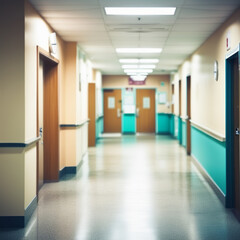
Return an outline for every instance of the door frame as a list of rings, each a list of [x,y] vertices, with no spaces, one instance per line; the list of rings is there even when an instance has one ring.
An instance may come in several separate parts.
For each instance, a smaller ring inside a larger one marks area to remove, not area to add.
[[[37,83],[36,90],[37,90],[36,95],[36,110],[37,108],[36,115],[36,127],[37,125],[36,132],[36,136],[40,138],[39,129],[39,87],[38,89],[39,81],[39,74],[40,58],[41,58],[46,62],[50,63],[53,67],[51,68],[54,69],[51,74],[55,74],[54,76],[50,76],[50,82],[54,77],[56,82],[57,80],[57,87],[56,91],[57,97],[57,106],[58,104],[58,68],[59,60],[54,57],[48,52],[41,48],[41,47],[37,46],[36,48],[37,64],[37,72],[36,70],[37,76],[37,80],[36,85]],[[57,137],[57,151],[58,153],[56,157],[56,161],[54,167],[54,174],[50,173],[50,181],[58,181],[59,179],[58,173],[59,171],[59,132],[58,130]],[[36,172],[37,170],[36,178],[37,176],[36,187],[36,193],[38,198],[39,186],[39,148],[40,140],[37,145],[37,152],[36,150],[37,158],[37,165]],[[56,114],[53,116],[57,119],[58,129],[59,127],[59,105],[57,111],[56,109]],[[44,161],[43,159],[44,163],[45,165],[45,159]],[[50,163],[51,167],[52,169],[52,166]]]
[[[234,99],[232,98],[234,90],[234,83],[232,80],[232,74],[231,72],[232,66],[231,62],[233,58],[237,57],[240,65],[240,43],[237,48],[232,51],[226,56],[225,63],[226,72],[225,81],[226,89],[225,87],[226,101],[225,117],[226,141],[226,195],[225,206],[228,208],[234,208],[235,206],[235,174],[234,147],[234,135],[235,137],[234,130],[235,132],[234,125],[234,113],[233,109]],[[239,81],[240,79],[240,68],[239,70]]]

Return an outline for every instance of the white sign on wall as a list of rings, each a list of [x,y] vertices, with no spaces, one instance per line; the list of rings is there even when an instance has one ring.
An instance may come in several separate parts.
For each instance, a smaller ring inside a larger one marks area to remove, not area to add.
[[[230,50],[231,48],[231,34],[229,30],[227,33],[226,40],[226,44],[227,50]]]
[[[115,107],[115,97],[108,97],[108,108],[110,109],[114,109]]]
[[[143,108],[145,109],[149,109],[150,107],[150,97],[144,97],[143,100]]]

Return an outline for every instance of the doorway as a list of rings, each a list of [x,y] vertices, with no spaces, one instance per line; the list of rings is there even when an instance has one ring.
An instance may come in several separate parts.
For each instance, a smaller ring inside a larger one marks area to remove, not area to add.
[[[187,76],[187,100],[186,98],[187,102],[187,111],[186,128],[186,132],[187,130],[186,134],[187,138],[186,147],[187,154],[190,155],[191,153],[191,76]]]
[[[182,97],[181,95],[182,91],[182,84],[180,79],[179,81],[179,99],[178,104],[179,102],[179,117],[181,117],[182,113],[182,108],[181,106],[182,102],[181,104],[182,100],[181,101]]]
[[[179,88],[178,103],[179,110],[178,125],[178,137],[180,145],[182,145],[182,122],[181,118],[182,114],[182,82],[183,81],[179,80]]]
[[[107,133],[121,133],[121,122],[122,104],[121,93],[121,89],[105,89],[104,92],[104,132]]]
[[[37,65],[37,136],[40,136],[41,138],[37,145],[37,194],[44,183],[44,182],[55,181],[59,181],[59,136],[58,97],[58,60],[54,58],[47,52],[41,48],[37,47],[37,54],[38,58]]]
[[[239,139],[240,131],[239,133],[240,123],[239,108],[240,96],[239,89],[240,85],[239,83],[240,77],[239,70],[240,56],[239,51],[226,60],[226,175],[227,179],[226,198],[226,207],[233,208],[236,215],[239,220],[240,218],[240,156],[239,146],[240,142]]]
[[[175,105],[174,96],[174,84],[172,84],[172,100],[171,111],[173,115],[174,113],[174,103]]]
[[[142,133],[155,133],[155,89],[137,89],[136,92],[136,97],[137,117],[137,132]]]

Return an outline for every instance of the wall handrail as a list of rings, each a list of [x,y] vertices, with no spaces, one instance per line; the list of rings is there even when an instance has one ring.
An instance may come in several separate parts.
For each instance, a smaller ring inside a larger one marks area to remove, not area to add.
[[[192,126],[193,126],[199,130],[210,136],[215,139],[219,141],[224,142],[226,141],[226,137],[222,135],[221,134],[214,131],[205,126],[199,124],[191,120],[190,121]]]
[[[0,148],[23,148],[28,147],[38,142],[39,140],[40,142],[41,137],[39,136],[37,137],[36,137],[23,143],[0,143]]]
[[[81,122],[82,123],[74,124],[60,124],[60,128],[79,128],[86,124],[91,120],[88,119]]]

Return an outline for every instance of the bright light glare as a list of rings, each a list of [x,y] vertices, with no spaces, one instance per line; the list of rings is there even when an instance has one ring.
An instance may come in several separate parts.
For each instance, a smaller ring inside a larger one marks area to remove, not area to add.
[[[144,73],[144,72],[148,73],[152,73],[154,71],[151,69],[125,69],[124,72],[127,73],[132,73],[130,72],[135,73]]]
[[[106,16],[107,15],[174,15],[176,10],[176,7],[105,7]]]
[[[139,63],[139,59],[119,59],[119,62],[122,63]]]
[[[130,75],[140,75],[147,76],[148,74],[149,73],[143,72],[139,73],[135,72],[128,72],[125,74]]]
[[[122,65],[122,68],[125,69],[131,69],[136,68],[134,69],[141,68],[153,69],[157,66],[153,65]]]
[[[138,75],[132,75],[130,76],[132,80],[137,81],[144,81],[146,78],[146,76]]]
[[[138,65],[122,65],[123,70],[124,69],[129,68],[134,68],[135,69],[139,67]]]
[[[139,65],[139,68],[148,68],[153,69],[157,66],[153,65]]]
[[[160,61],[157,59],[119,59],[119,62],[122,63],[157,63]]]
[[[160,48],[118,48],[115,50],[119,53],[161,53],[162,51],[162,49]]]
[[[157,59],[139,59],[139,62],[142,63],[157,63],[160,61]]]

